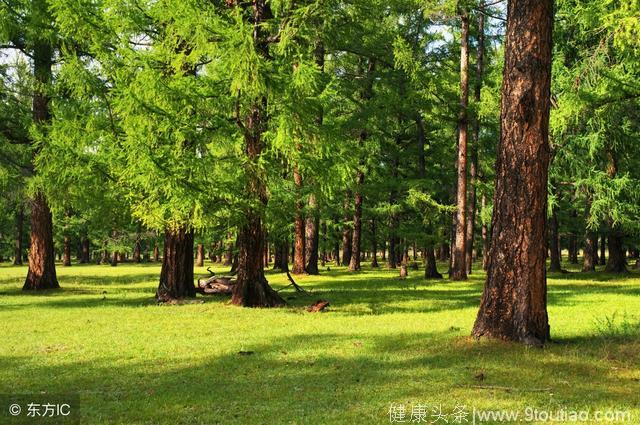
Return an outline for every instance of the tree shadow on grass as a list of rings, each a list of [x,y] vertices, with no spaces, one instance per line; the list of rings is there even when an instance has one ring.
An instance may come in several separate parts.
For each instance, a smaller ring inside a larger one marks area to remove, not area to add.
[[[354,332],[343,334],[301,334],[275,338],[261,343],[249,343],[220,352],[213,347],[203,346],[196,356],[185,358],[170,356],[124,360],[111,357],[49,363],[39,362],[37,357],[0,357],[0,370],[9,371],[9,379],[1,385],[7,392],[15,379],[22,387],[12,391],[58,393],[79,392],[81,399],[82,423],[266,423],[389,423],[387,414],[390,403],[414,403],[441,404],[450,411],[458,402],[497,409],[530,406],[546,407],[551,403],[563,407],[635,407],[637,382],[623,373],[612,372],[611,366],[632,367],[639,357],[612,361],[603,356],[603,351],[588,341],[576,340],[542,350],[494,341],[477,341],[458,337],[449,332],[362,336]],[[184,339],[166,341],[174,346],[189,343]],[[629,348],[619,341],[613,350],[623,351]],[[25,366],[30,370],[27,377],[20,372]],[[485,378],[479,383],[477,375],[480,370]]]

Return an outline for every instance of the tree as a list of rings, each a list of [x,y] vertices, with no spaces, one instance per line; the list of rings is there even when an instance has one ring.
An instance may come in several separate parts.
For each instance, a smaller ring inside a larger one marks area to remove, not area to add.
[[[457,208],[455,215],[455,239],[452,249],[451,280],[467,280],[467,253],[467,228],[467,161],[468,127],[469,79],[469,16],[467,11],[463,9],[460,17],[461,21],[460,84],[460,109],[458,121],[458,131],[457,182],[456,190]]]
[[[491,244],[487,278],[478,315],[473,330],[473,335],[477,337],[487,336],[522,342],[531,345],[541,345],[550,339],[547,309],[545,226],[547,206],[547,185],[549,158],[548,132],[549,124],[553,13],[553,1],[508,0],[504,77],[502,89],[501,134],[496,165],[496,186],[492,224],[493,233]]]

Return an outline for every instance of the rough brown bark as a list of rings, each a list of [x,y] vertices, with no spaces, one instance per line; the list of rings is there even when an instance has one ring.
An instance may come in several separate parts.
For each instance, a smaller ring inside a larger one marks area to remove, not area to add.
[[[159,284],[156,294],[156,298],[160,301],[166,301],[196,296],[196,289],[194,283],[193,245],[194,241],[193,231],[184,226],[178,229],[167,229],[165,232],[163,258]]]
[[[59,287],[55,267],[55,256],[53,240],[53,229],[51,212],[45,196],[42,192],[37,192],[30,201],[31,207],[31,231],[29,257],[29,267],[23,290],[35,290],[55,288]],[[45,124],[50,120],[49,99],[46,88],[52,80],[53,49],[50,43],[45,39],[36,39],[33,45],[32,55],[34,74],[34,79],[37,83],[33,94],[32,107],[33,122],[37,125]],[[39,2],[33,6],[41,13],[45,13],[46,4]]]
[[[205,257],[204,248],[204,244],[200,243],[197,244],[196,253],[196,264],[194,264],[198,267],[203,267],[204,265],[204,255]]]
[[[477,337],[486,336],[521,342],[531,345],[541,345],[550,339],[547,306],[545,228],[547,204],[547,185],[549,158],[548,129],[549,125],[553,6],[553,0],[509,0],[501,110],[501,133],[496,164],[496,182],[489,267],[479,312],[472,333]]]
[[[27,276],[22,290],[38,290],[60,288],[57,279],[55,265],[55,256],[52,229],[52,216],[47,201],[42,193],[37,193],[30,202],[31,206],[31,232],[29,256],[29,267]]]
[[[251,206],[243,212],[243,221],[238,233],[238,263],[237,284],[233,287],[232,304],[248,307],[269,307],[285,305],[284,301],[277,292],[270,287],[264,274],[263,255],[264,234],[261,218],[261,211],[255,207]],[[264,174],[260,164],[263,147],[262,135],[266,130],[268,117],[267,110],[267,97],[264,96],[252,103],[250,110],[246,116],[237,118],[238,124],[244,134],[244,149],[245,161],[244,170],[247,180],[245,192],[249,198],[259,202],[261,210],[267,206],[268,196]],[[253,0],[251,7],[254,46],[257,55],[267,62],[270,58],[269,48],[270,26],[264,24],[273,17],[268,0]],[[243,3],[235,6],[249,9],[249,4]]]
[[[458,281],[467,279],[466,249],[467,241],[466,233],[467,199],[467,158],[469,79],[468,65],[469,61],[469,17],[467,11],[463,10],[461,14],[461,49],[460,72],[460,110],[458,120],[458,140],[456,205],[457,209],[455,216],[455,238],[453,246],[450,279]]]
[[[14,256],[14,265],[23,265],[23,241],[24,219],[24,206],[20,205],[16,214],[16,234]]]

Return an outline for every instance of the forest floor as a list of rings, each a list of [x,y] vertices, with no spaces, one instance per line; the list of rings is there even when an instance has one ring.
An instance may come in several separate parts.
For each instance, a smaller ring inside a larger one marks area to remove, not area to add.
[[[158,306],[153,301],[160,265],[57,266],[62,289],[38,295],[21,292],[26,267],[0,266],[0,394],[79,394],[82,424],[277,424],[361,424],[403,422],[448,424],[473,423],[474,415],[496,410],[517,412],[520,423],[610,423],[603,414],[617,415],[613,423],[640,424],[640,273],[623,276],[575,273],[549,276],[549,312],[553,342],[543,349],[485,340],[479,342],[469,337],[479,303],[484,275],[476,272],[468,282],[424,281],[422,272],[410,271],[410,279],[398,280],[396,271],[367,269],[357,275],[333,266],[319,276],[296,277],[299,284],[313,292],[309,295],[295,295],[289,288],[281,292],[291,305],[281,309],[244,309],[228,305],[228,298],[207,297],[204,304]],[[323,313],[307,313],[303,307],[319,299],[328,299],[332,305]],[[268,274],[272,286],[282,289],[287,283],[285,274]],[[588,411],[584,421],[573,422],[560,415]],[[490,418],[484,422],[475,417],[476,423],[516,423]],[[197,268],[196,275],[207,276],[205,268]],[[552,415],[560,421],[544,421]]]

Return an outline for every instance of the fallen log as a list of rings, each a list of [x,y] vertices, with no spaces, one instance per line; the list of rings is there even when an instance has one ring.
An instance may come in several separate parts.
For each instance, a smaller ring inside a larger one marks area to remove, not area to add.
[[[197,292],[204,295],[223,294],[231,294],[234,286],[237,281],[229,277],[221,277],[213,276],[209,278],[204,280],[198,279],[198,285],[196,289]]]

